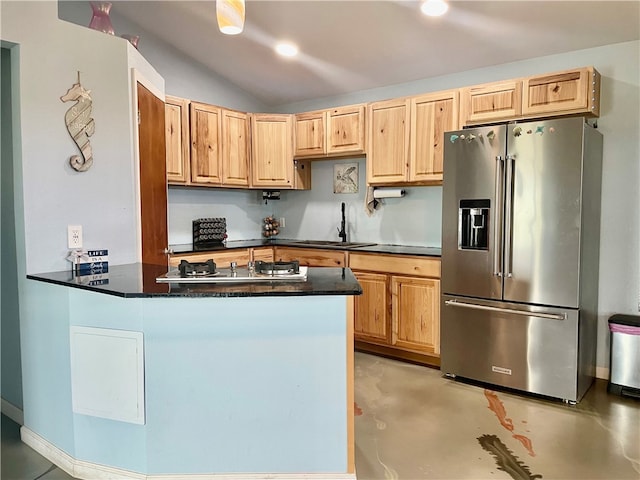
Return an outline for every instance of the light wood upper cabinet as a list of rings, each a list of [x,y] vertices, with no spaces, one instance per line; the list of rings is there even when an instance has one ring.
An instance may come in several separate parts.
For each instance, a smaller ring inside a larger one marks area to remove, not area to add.
[[[367,183],[374,185],[380,185],[406,182],[408,177],[410,104],[408,99],[395,99],[368,104],[367,112],[368,137],[367,156]]]
[[[247,113],[223,109],[221,112],[222,157],[221,166],[222,169],[221,174],[222,184],[232,186],[249,187],[249,123]]]
[[[295,157],[317,157],[325,155],[326,151],[326,139],[325,135],[327,111],[310,112],[300,113],[295,115]]]
[[[585,67],[542,75],[529,77],[524,79],[524,99],[522,112],[524,116],[579,113],[594,116],[599,116],[600,85],[600,74],[592,67]]]
[[[458,90],[450,90],[401,99],[371,103],[367,114],[369,129],[368,133],[367,182],[373,185],[420,185],[437,184],[442,182],[442,174],[444,142],[444,132],[458,129],[459,95]]]
[[[318,158],[337,157],[355,154],[359,155],[365,153],[365,104],[358,104],[349,106],[339,107],[327,110],[300,113],[295,115],[295,157],[300,158]]]
[[[574,69],[462,88],[460,92],[460,114],[461,126],[521,119],[578,115],[598,117],[600,108],[600,75],[594,67],[583,67]]]
[[[328,110],[326,114],[326,139],[327,137],[326,151],[327,155],[332,156],[348,154],[363,154],[365,151],[365,105],[361,104],[335,108]]]
[[[221,108],[216,106],[194,102],[190,103],[191,144],[191,180],[193,184],[222,184],[221,167]]]
[[[251,170],[252,186],[268,188],[293,188],[294,169],[293,154],[293,116],[278,114],[251,114],[251,144],[252,148],[251,159]]]
[[[411,114],[409,176],[408,181],[415,182],[442,181],[444,144],[444,132],[459,129],[458,118],[458,91],[454,90],[418,96],[411,98]]]
[[[178,97],[166,96],[165,101],[165,127],[167,174],[167,181],[171,184],[187,184],[190,180],[190,155],[189,132],[189,101]]]
[[[460,93],[460,111],[461,125],[466,125],[482,123],[487,123],[504,120],[508,120],[520,117],[522,113],[522,79],[517,79],[461,88]]]

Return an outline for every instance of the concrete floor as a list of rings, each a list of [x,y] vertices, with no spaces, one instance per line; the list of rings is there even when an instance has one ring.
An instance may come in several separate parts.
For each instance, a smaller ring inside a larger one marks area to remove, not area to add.
[[[437,370],[357,352],[355,360],[356,438],[356,466],[358,479],[459,479],[532,480],[537,478],[570,480],[577,479],[640,480],[640,401],[607,394],[605,381],[597,381],[577,406],[486,389],[443,378]],[[2,415],[2,480],[69,480],[73,478],[20,442],[18,425]]]
[[[536,478],[569,480],[574,479],[640,479],[640,401],[607,394],[607,381],[597,380],[579,404],[572,406],[557,402],[492,390],[447,379],[441,376],[440,371],[356,352],[355,370],[356,430],[356,467],[358,479],[504,479],[527,480]]]

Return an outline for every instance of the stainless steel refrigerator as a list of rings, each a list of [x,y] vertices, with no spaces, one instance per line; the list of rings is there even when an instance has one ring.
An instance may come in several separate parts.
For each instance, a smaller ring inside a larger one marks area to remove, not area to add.
[[[443,192],[441,341],[441,371],[448,376],[461,377],[577,403],[589,388],[594,378],[597,321],[602,135],[582,117],[480,127],[445,133]]]

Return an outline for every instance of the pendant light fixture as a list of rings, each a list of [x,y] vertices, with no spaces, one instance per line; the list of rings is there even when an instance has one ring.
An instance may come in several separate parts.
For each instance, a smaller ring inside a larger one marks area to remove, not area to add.
[[[443,15],[447,12],[448,8],[448,3],[444,0],[426,0],[421,6],[421,10],[425,15],[430,16],[439,16]]]
[[[216,0],[216,10],[218,25],[221,32],[228,35],[235,35],[241,33],[243,30],[245,18],[245,4],[244,0]]]

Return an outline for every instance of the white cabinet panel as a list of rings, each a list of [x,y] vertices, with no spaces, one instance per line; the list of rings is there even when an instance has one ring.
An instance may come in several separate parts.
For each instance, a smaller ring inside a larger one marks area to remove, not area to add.
[[[74,413],[82,414],[139,424],[145,424],[144,403],[144,357],[142,332],[73,326],[70,328],[72,400]]]

